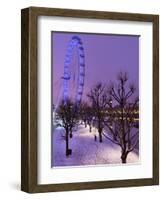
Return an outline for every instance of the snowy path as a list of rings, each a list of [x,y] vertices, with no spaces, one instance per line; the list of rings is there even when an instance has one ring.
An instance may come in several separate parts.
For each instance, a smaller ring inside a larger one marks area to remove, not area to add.
[[[68,157],[65,156],[65,141],[62,136],[63,134],[64,136],[64,129],[60,127],[56,128],[53,133],[53,151],[52,166],[75,166],[86,165],[107,164],[120,164],[121,162],[120,155],[121,157],[121,151],[119,146],[114,144],[109,141],[104,137],[103,138],[103,142],[99,144],[98,138],[98,134],[97,129],[93,128],[91,133],[90,133],[88,128],[86,128],[82,125],[80,125],[77,131],[73,133],[73,138],[69,140],[69,146],[72,150],[72,154]],[[132,152],[128,154],[127,163],[134,163],[138,162],[138,156],[136,153]],[[97,135],[97,141],[94,141],[94,135]]]

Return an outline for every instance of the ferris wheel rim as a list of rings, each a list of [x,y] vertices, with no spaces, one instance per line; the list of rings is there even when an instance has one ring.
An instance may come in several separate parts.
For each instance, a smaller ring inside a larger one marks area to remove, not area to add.
[[[68,81],[69,81],[71,77],[70,76],[70,63],[72,59],[72,55],[73,51],[76,47],[77,51],[78,57],[78,75],[77,88],[74,100],[76,104],[77,103],[80,103],[82,97],[84,85],[85,73],[85,58],[83,45],[82,41],[79,36],[73,36],[68,44],[68,46],[65,57],[64,66],[64,73],[63,80],[64,78],[63,85],[63,98],[65,103],[69,97],[68,85]]]

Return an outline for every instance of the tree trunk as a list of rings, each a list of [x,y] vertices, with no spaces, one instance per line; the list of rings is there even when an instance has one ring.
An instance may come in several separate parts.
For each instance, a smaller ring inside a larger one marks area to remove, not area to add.
[[[72,131],[72,127],[70,130],[70,138],[74,137],[73,136]]]
[[[122,132],[122,137],[123,147],[124,149],[121,156],[122,163],[126,163],[127,154],[126,150],[126,146],[127,142],[126,144],[125,134],[124,119],[124,103],[122,100],[121,105],[121,118]]]
[[[120,158],[122,159],[122,163],[125,164],[126,162],[126,158]]]
[[[124,163],[124,165],[127,161],[127,153],[125,152],[123,152],[121,156],[122,163]]]
[[[86,129],[87,125],[86,120],[85,122],[84,120],[85,127]]]
[[[69,154],[69,150],[68,152],[69,148],[69,139],[68,135],[69,131],[67,127],[66,130],[66,156],[70,155]]]
[[[102,140],[102,129],[100,128],[98,132],[99,132],[99,141],[101,144]]]
[[[73,136],[71,131],[70,134],[70,138],[74,137]]]
[[[89,126],[89,132],[92,132],[92,126]]]
[[[95,134],[94,139],[96,142],[97,140],[97,136]]]

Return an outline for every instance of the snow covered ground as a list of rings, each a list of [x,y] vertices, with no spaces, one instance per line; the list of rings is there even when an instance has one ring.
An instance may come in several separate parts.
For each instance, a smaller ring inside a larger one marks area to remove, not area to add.
[[[103,141],[101,144],[98,140],[98,132],[96,128],[92,128],[92,132],[90,134],[88,127],[86,128],[85,129],[84,125],[80,125],[77,131],[73,132],[73,138],[69,138],[69,148],[72,149],[72,153],[73,154],[68,157],[66,157],[65,153],[65,149],[66,143],[63,136],[64,136],[64,129],[60,127],[54,129],[52,139],[52,167],[57,166],[74,166],[93,165],[102,164],[100,165],[107,164],[121,164],[121,160],[120,158],[121,154],[121,150],[119,146],[114,144],[108,140],[104,137],[103,136]],[[130,152],[127,158],[127,163],[134,163],[138,162],[139,158],[137,154],[133,152]],[[95,135],[97,135],[97,141],[93,140]]]

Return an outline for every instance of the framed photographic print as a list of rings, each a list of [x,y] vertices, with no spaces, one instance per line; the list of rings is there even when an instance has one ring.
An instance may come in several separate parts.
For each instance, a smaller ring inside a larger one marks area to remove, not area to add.
[[[159,15],[76,10],[49,8],[30,7],[21,10],[22,28],[21,38],[22,44],[22,75],[21,92],[22,96],[21,157],[21,190],[31,193],[104,188],[137,186],[158,185],[159,181]]]

